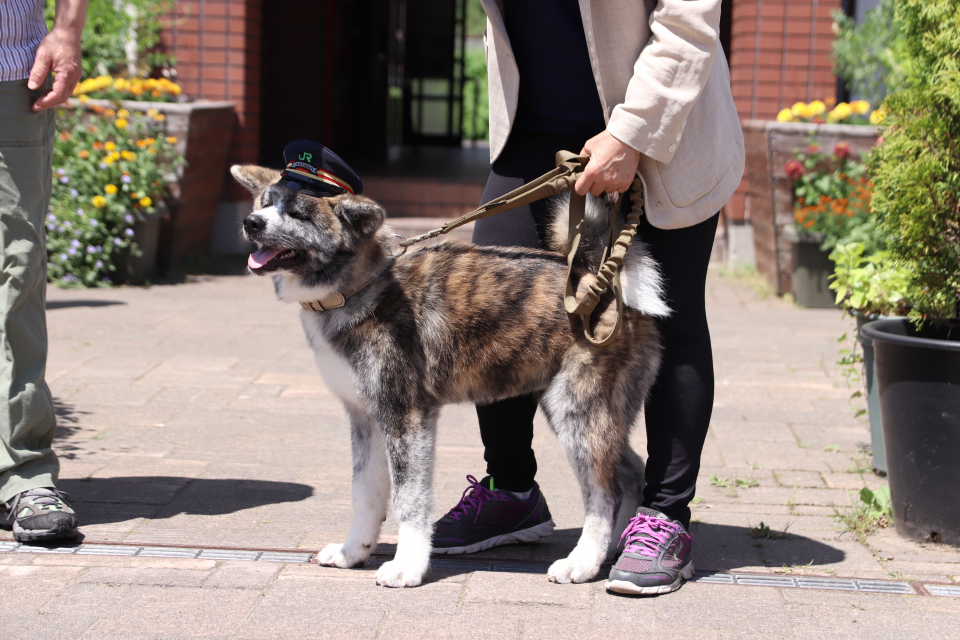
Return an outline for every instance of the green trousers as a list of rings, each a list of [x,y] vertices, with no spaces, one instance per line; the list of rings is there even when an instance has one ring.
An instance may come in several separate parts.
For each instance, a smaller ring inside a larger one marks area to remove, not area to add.
[[[0,350],[0,503],[25,490],[54,485],[58,477],[59,463],[51,447],[56,425],[52,396],[44,380],[48,344],[45,314],[46,256],[44,224],[49,205],[52,181],[52,158],[55,130],[54,109],[36,113],[30,107],[41,92],[27,89],[27,80],[0,82],[0,253]]]

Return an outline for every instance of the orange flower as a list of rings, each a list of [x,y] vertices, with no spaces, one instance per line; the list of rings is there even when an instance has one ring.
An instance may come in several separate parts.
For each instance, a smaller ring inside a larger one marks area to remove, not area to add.
[[[85,159],[89,158],[90,154],[88,150],[84,149],[81,149],[77,154],[80,159]]]
[[[66,131],[62,131],[59,135],[59,139],[64,142],[69,141],[71,137],[70,133]]]
[[[100,141],[95,141],[93,144],[93,148],[98,151],[103,150],[104,148],[104,144]]]

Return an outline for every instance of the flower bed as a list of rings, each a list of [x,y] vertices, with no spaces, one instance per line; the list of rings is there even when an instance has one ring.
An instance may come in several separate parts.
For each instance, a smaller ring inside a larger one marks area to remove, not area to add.
[[[158,213],[157,206],[164,198],[170,173],[183,163],[175,149],[178,139],[162,133],[163,115],[155,111],[144,113],[98,107],[89,110],[61,109],[58,113],[58,132],[53,161],[55,179],[46,223],[49,255],[48,278],[60,286],[105,286],[128,279],[121,269],[130,255],[137,256],[142,252],[134,228]]]

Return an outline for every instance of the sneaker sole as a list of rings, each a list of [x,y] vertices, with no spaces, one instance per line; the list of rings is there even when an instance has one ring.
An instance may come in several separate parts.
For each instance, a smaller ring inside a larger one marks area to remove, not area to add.
[[[459,547],[437,548],[432,550],[432,554],[443,555],[453,555],[474,553],[503,545],[533,542],[551,536],[555,528],[553,521],[549,520],[533,527],[510,533],[492,537],[471,545]]]
[[[13,524],[12,531],[14,538],[21,543],[50,541],[75,538],[79,535],[78,528],[61,527],[45,530],[26,530],[22,528],[16,523]]]
[[[672,592],[680,588],[683,581],[688,580],[694,576],[695,570],[693,563],[691,562],[684,567],[679,571],[678,578],[672,583],[665,585],[642,587],[630,582],[623,580],[607,580],[606,589],[613,592],[632,595],[658,595]]]

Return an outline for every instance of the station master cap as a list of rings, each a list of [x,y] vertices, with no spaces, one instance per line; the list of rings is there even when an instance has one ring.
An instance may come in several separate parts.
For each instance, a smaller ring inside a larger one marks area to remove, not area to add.
[[[284,150],[285,167],[281,174],[280,186],[293,190],[301,191],[320,197],[329,197],[347,193],[356,195],[362,193],[363,185],[358,175],[351,167],[332,151],[320,144],[308,139],[299,139],[288,144]]]

